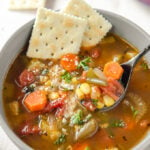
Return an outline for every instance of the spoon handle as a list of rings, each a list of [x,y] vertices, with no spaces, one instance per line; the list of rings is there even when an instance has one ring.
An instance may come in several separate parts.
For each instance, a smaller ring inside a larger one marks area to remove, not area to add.
[[[134,67],[140,58],[148,52],[150,51],[150,45],[142,51],[130,60],[127,62],[127,64],[133,67]]]

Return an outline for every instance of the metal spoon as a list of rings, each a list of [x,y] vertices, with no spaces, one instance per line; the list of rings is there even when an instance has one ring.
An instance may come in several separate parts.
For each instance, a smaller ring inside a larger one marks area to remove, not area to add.
[[[146,53],[150,51],[150,45],[142,51],[137,55],[128,61],[120,65],[123,67],[124,71],[123,76],[122,74],[121,82],[124,88],[124,92],[120,97],[115,103],[115,104],[109,107],[105,107],[99,110],[102,112],[107,111],[108,111],[116,107],[124,98],[126,94],[128,87],[131,77],[133,70],[133,69],[141,57],[146,54]]]

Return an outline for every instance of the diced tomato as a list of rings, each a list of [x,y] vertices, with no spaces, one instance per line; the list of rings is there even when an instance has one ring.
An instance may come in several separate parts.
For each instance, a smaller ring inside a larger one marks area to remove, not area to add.
[[[27,108],[31,111],[39,111],[43,109],[44,109],[45,106],[47,102],[46,92],[44,91],[35,91],[31,93],[25,98],[24,103]]]
[[[41,130],[40,129],[38,126],[39,125],[33,125],[29,123],[26,124],[22,126],[22,127],[18,129],[17,133],[21,136],[35,135],[40,133]]]
[[[62,98],[49,102],[43,110],[43,113],[47,113],[53,111],[53,109],[58,108],[59,108],[63,107],[64,103],[64,98]]]
[[[90,56],[93,58],[98,58],[100,55],[100,49],[99,48],[95,48],[91,50]]]
[[[82,100],[82,105],[88,109],[88,110],[93,112],[94,111],[96,110],[96,106],[93,104],[91,100],[84,100],[83,102]]]
[[[124,89],[120,82],[110,77],[108,79],[108,86],[103,87],[99,87],[102,89],[103,93],[108,95],[114,99],[114,100],[118,100],[118,99],[121,95],[123,93]]]
[[[75,144],[75,146],[73,148],[73,150],[88,150],[89,144],[87,143],[79,143]]]
[[[60,62],[63,68],[68,71],[75,71],[77,68],[79,60],[78,56],[74,54],[73,54],[70,53],[65,55],[61,58],[61,62]]]
[[[19,82],[21,85],[22,86],[26,86],[34,82],[35,80],[35,76],[33,72],[29,71],[26,69],[20,74],[19,78]]]

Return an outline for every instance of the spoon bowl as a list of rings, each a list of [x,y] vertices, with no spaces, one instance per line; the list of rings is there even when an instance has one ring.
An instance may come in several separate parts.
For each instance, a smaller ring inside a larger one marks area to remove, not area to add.
[[[148,52],[150,51],[150,45],[134,57],[128,61],[122,64],[121,65],[124,71],[124,72],[120,81],[124,88],[124,91],[117,101],[116,100],[115,104],[109,107],[105,107],[101,109],[100,108],[100,112],[105,112],[113,109],[118,106],[118,105],[124,98],[126,94],[128,88],[128,84],[129,85],[132,73],[135,66],[142,56],[143,56]]]

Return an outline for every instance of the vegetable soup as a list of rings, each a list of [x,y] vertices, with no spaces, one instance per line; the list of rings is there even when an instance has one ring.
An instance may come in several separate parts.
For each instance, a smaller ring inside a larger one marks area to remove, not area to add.
[[[81,48],[79,55],[70,53],[63,55],[59,60],[51,59],[47,60],[28,58],[26,54],[27,47],[24,48],[11,67],[5,80],[3,92],[4,106],[8,122],[15,133],[26,143],[36,150],[121,150],[126,150],[131,148],[140,142],[147,132],[150,125],[150,77],[150,71],[144,60],[141,60],[134,69],[128,91],[123,101],[115,108],[107,112],[100,112],[100,109],[112,106],[118,99],[124,90],[120,82],[123,70],[120,64],[127,61],[136,55],[138,51],[123,39],[113,33],[109,33],[99,44],[91,48]]]

